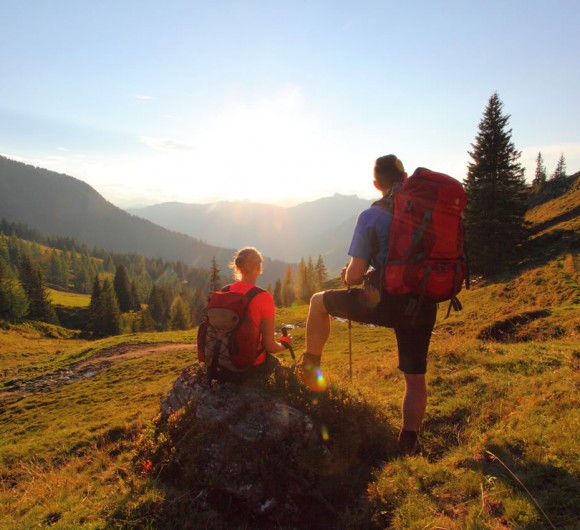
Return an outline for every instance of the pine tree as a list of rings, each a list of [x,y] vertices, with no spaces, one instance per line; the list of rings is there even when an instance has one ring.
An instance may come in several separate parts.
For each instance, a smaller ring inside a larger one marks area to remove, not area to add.
[[[550,180],[560,180],[565,178],[566,176],[566,166],[565,159],[563,154],[562,153],[560,157],[555,170],[551,177],[550,176]]]
[[[135,280],[131,280],[130,286],[131,310],[135,311],[137,312],[141,310],[141,305],[139,296]]]
[[[53,324],[58,324],[59,322],[55,311],[50,300],[50,296],[45,284],[43,276],[39,266],[32,263],[28,256],[23,256],[20,261],[19,273],[20,275],[20,280],[28,298],[29,304],[29,308],[28,319],[37,320]]]
[[[215,255],[212,259],[210,273],[210,294],[218,291],[221,287],[220,271]]]
[[[114,288],[109,278],[105,278],[102,287],[102,293],[104,317],[103,324],[102,333],[107,336],[114,335],[118,335],[122,333],[122,325],[121,312],[115,292]]]
[[[114,288],[120,309],[123,312],[130,312],[134,307],[134,305],[131,294],[131,286],[126,266],[122,264],[117,265],[113,283]]]
[[[307,266],[303,257],[302,257],[300,261],[298,266],[297,281],[298,281],[297,294],[298,298],[306,302],[310,299],[311,289],[311,284],[308,272]]]
[[[113,286],[108,277],[101,283],[97,275],[94,281],[92,294],[88,312],[89,329],[95,336],[104,336],[117,335],[122,333],[122,326],[121,313]]]
[[[290,266],[288,266],[285,275],[282,287],[282,299],[283,305],[288,307],[292,305],[296,298],[295,288],[293,279],[292,270]]]
[[[100,335],[104,324],[104,306],[101,285],[98,276],[95,275],[91,297],[88,310],[88,330],[96,335]]]
[[[322,256],[323,255],[319,255],[317,262],[315,266],[316,286],[316,291],[322,290],[324,288],[325,284],[328,280],[328,272]]]
[[[160,292],[157,287],[153,285],[148,301],[148,306],[151,316],[156,323],[162,324],[164,320],[165,311],[163,301]]]
[[[181,296],[176,296],[171,305],[170,311],[171,319],[171,329],[178,330],[185,330],[191,327],[190,313],[190,309],[188,305]]]
[[[277,307],[282,306],[282,283],[280,279],[276,279],[275,285],[273,293],[274,302]]]
[[[26,294],[16,275],[8,265],[7,261],[0,255],[0,320],[5,320],[11,322],[17,322],[25,318],[29,310],[29,302]]]
[[[532,182],[532,187],[533,191],[537,193],[542,190],[546,182],[547,178],[546,170],[541,152],[539,152],[536,161],[536,165],[535,176]]]
[[[509,116],[502,113],[503,104],[496,92],[491,96],[482,118],[473,148],[469,153],[473,161],[468,164],[468,173],[465,185],[468,199],[465,214],[468,252],[471,270],[476,273],[488,275],[500,272],[516,257],[520,245],[524,239],[524,216],[526,209],[526,193],[523,168],[518,161],[520,154],[511,140],[511,129],[507,128]]]

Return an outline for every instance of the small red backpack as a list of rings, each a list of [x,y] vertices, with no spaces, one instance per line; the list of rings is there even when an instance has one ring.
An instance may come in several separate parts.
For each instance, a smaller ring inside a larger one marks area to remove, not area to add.
[[[464,280],[468,289],[467,262],[464,249],[465,237],[462,215],[467,201],[465,192],[461,183],[450,176],[423,168],[419,168],[391,195],[393,218],[389,234],[388,255],[384,269],[384,279],[386,292],[393,295],[418,294],[417,309],[424,298],[432,302],[450,301],[447,317],[452,307],[456,310],[462,309],[456,295],[461,291]]]
[[[197,338],[198,360],[206,363],[209,380],[238,380],[244,371],[252,365],[260,353],[261,333],[249,316],[248,309],[253,298],[265,290],[254,285],[246,294],[230,291],[230,286],[226,286],[220,291],[215,292],[210,296],[205,312],[205,316],[199,327]]]

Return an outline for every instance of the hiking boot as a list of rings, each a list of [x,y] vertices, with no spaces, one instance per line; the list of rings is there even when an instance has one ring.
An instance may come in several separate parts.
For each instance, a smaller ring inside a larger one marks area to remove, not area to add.
[[[399,454],[402,456],[415,456],[421,454],[421,447],[419,442],[418,433],[417,431],[405,430],[401,430],[399,434],[398,443]]]
[[[304,352],[301,362],[296,365],[296,375],[299,381],[300,381],[308,388],[312,391],[321,392],[325,390],[327,385],[320,367],[320,356],[317,356]]]

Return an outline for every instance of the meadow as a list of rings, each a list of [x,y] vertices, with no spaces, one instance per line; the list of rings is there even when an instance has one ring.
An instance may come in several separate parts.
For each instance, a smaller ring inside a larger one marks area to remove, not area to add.
[[[400,423],[400,404],[403,382],[396,361],[393,332],[352,323],[352,382],[350,378],[348,326],[335,320],[323,360],[324,371],[333,386],[379,409],[376,433],[384,438],[386,461],[375,466],[362,494],[343,505],[340,528],[447,528],[451,529],[542,528],[577,528],[580,524],[578,371],[580,367],[580,321],[579,258],[570,253],[490,283],[480,281],[460,296],[464,309],[444,319],[446,308],[440,308],[429,358],[429,405],[422,433],[423,455],[400,459],[395,452],[395,439]],[[0,334],[0,466],[0,528],[188,528],[184,520],[158,520],[154,508],[176,494],[136,465],[135,457],[142,435],[149,430],[163,397],[183,367],[195,361],[195,329],[184,332],[144,333],[90,341],[78,337],[74,332],[48,325],[6,325]],[[57,385],[32,387],[28,384],[101,358],[103,362],[95,373]],[[298,352],[303,342],[307,306],[279,309],[276,322],[296,324],[293,334]],[[341,422],[336,420],[330,437],[341,438]],[[111,355],[141,348],[143,355]],[[241,520],[236,528],[254,528]],[[75,297],[68,304],[84,304]],[[58,303],[67,304],[64,294]]]

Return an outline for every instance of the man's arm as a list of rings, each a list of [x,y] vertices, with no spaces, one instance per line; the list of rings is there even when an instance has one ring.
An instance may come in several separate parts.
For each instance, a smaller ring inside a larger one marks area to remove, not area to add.
[[[369,262],[364,259],[355,257],[351,257],[350,261],[346,268],[344,268],[341,275],[344,282],[349,286],[354,285],[358,285],[362,283],[364,276],[368,270]]]

